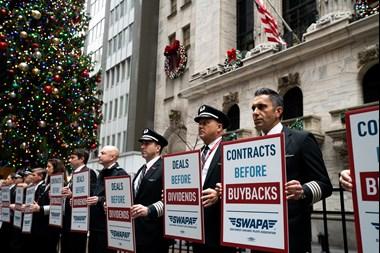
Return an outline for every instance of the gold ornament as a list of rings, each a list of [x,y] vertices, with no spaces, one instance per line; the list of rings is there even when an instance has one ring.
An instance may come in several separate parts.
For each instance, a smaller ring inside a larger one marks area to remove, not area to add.
[[[54,88],[52,91],[53,94],[55,95],[59,94],[59,92],[58,88]]]
[[[59,45],[60,41],[59,38],[53,38],[52,41],[54,45]]]
[[[27,147],[27,143],[23,142],[20,146],[20,148],[25,150]]]
[[[38,122],[38,125],[43,128],[47,127],[46,126],[46,121],[41,120],[41,121]]]
[[[34,57],[38,59],[39,59],[43,56],[42,55],[40,51],[37,51],[33,53]]]
[[[27,63],[23,62],[18,65],[18,66],[20,70],[24,71],[24,72],[28,70],[29,67]]]
[[[37,68],[33,68],[32,71],[33,74],[37,76],[38,75],[40,74],[40,70]]]
[[[39,20],[41,18],[42,14],[37,10],[32,10],[32,13],[31,14],[34,19]]]
[[[24,31],[20,32],[20,37],[24,39],[26,39],[28,37],[28,33]]]

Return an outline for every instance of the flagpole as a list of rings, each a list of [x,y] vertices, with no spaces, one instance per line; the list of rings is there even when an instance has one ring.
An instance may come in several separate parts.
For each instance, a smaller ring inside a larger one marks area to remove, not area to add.
[[[301,41],[291,28],[286,21],[282,16],[283,15],[280,15],[274,6],[271,2],[272,1],[268,0],[267,1],[277,15],[278,16],[279,16],[285,26],[292,34],[296,39],[298,43],[301,43]]]

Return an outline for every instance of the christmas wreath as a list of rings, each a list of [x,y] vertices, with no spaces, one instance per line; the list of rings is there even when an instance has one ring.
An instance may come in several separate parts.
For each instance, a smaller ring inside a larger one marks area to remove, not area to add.
[[[165,72],[168,77],[173,80],[181,76],[184,72],[186,68],[188,58],[187,55],[185,47],[181,45],[180,46],[180,41],[176,40],[171,44],[166,46],[164,53],[165,57]]]
[[[227,56],[224,63],[223,69],[223,73],[225,73],[236,69],[243,66],[242,57],[241,52],[239,51],[234,48],[232,49],[227,51]]]

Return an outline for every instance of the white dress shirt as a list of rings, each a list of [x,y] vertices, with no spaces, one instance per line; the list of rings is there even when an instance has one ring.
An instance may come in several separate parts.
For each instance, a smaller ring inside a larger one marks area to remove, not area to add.
[[[206,159],[204,166],[203,164],[202,173],[202,185],[203,187],[208,171],[214,156],[218,148],[217,145],[219,145],[221,143],[222,137],[220,137],[218,138],[208,145],[207,145],[209,148],[211,153],[206,155],[207,157],[207,161]]]

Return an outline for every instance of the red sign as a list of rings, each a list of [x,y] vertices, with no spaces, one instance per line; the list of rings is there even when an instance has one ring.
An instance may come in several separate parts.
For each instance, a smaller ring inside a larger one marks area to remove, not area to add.
[[[379,201],[379,172],[361,172],[360,175],[361,186],[362,194],[363,201]]]
[[[273,183],[264,183],[242,184],[226,184],[226,203],[231,204],[280,204],[280,182],[275,182]]]

